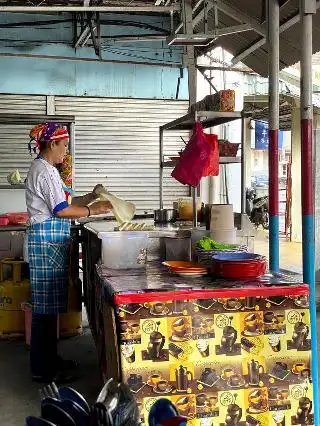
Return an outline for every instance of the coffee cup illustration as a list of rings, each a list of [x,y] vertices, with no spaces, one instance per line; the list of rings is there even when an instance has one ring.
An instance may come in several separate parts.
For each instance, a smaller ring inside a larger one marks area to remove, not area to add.
[[[278,326],[281,327],[284,325],[285,319],[285,314],[283,313],[278,313],[275,317],[276,321]]]
[[[260,389],[256,389],[250,393],[248,397],[249,407],[249,412],[256,413],[261,413],[267,410],[268,406],[267,399],[267,397],[264,391]]]
[[[189,416],[192,407],[190,397],[186,396],[183,396],[176,401],[176,406],[179,412],[182,416]]]
[[[133,345],[126,345],[121,348],[121,351],[125,359],[128,363],[132,363],[135,362],[135,349]]]
[[[224,368],[224,370],[223,370],[221,378],[224,380],[229,380],[235,373],[233,368],[231,367],[226,367],[228,368]]]
[[[239,374],[235,374],[230,377],[229,382],[228,382],[231,387],[239,387],[244,382],[243,377]]]
[[[239,299],[235,298],[230,298],[226,300],[225,307],[228,309],[235,309],[239,304]]]
[[[279,392],[279,388],[274,386],[275,387],[271,387],[268,389],[269,397],[270,400],[277,400],[280,394]]]
[[[162,380],[162,378],[160,374],[159,373],[155,373],[151,375],[148,380],[148,384],[152,386],[156,386],[158,383],[158,382]]]
[[[157,391],[163,392],[167,391],[169,387],[169,384],[167,380],[162,379],[157,382],[156,387],[159,390]]]
[[[196,344],[196,346],[198,350],[201,355],[201,356],[205,358],[209,356],[209,341],[204,339],[199,339]]]
[[[208,332],[210,332],[211,331],[213,326],[214,326],[214,319],[212,318],[206,318],[204,322],[205,322],[205,325]]]
[[[209,399],[209,404],[211,408],[211,409],[215,408],[218,402],[218,396],[210,396]]]
[[[260,316],[255,313],[251,313],[246,316],[244,320],[245,331],[252,334],[261,332],[261,327]]]
[[[306,364],[303,362],[297,362],[293,364],[292,372],[293,374],[300,375],[302,371],[306,369]]]
[[[172,330],[172,335],[171,340],[176,341],[182,341],[187,340],[190,338],[189,331],[189,325],[188,320],[182,317],[178,318],[176,318],[173,322],[171,326]]]
[[[204,329],[205,325],[205,323],[202,317],[198,315],[197,315],[192,318],[192,327],[198,331],[199,330]]]
[[[281,389],[280,392],[280,397],[283,401],[287,401],[289,396],[289,389]]]
[[[120,330],[121,334],[125,334],[126,333],[129,331],[129,323],[126,321],[120,321]]]
[[[196,396],[196,402],[197,406],[204,406],[206,403],[208,399],[206,394],[205,393],[201,393]]]
[[[172,327],[173,333],[180,337],[184,336],[186,334],[187,330],[187,325],[184,318],[178,318],[172,323]]]
[[[157,302],[152,305],[151,310],[153,314],[162,314],[166,309],[166,304],[162,302]]]
[[[272,324],[274,322],[275,316],[274,312],[270,311],[266,311],[264,314],[264,320],[265,324]]]
[[[130,326],[131,331],[135,334],[138,334],[140,331],[140,324],[138,323],[132,323]]]
[[[281,348],[281,340],[279,335],[270,335],[268,338],[269,344],[273,352],[280,352]]]
[[[285,426],[285,414],[283,412],[279,411],[272,413],[272,418],[275,424],[275,426]]]

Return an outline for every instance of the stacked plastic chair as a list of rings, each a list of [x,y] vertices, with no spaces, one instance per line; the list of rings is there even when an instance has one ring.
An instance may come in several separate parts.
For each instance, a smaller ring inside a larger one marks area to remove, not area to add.
[[[30,416],[26,418],[25,426],[137,426],[140,422],[139,410],[136,402],[128,386],[110,379],[103,387],[95,403],[91,407],[82,395],[72,388],[64,386],[59,388],[53,383],[40,390],[41,406],[41,412],[40,417]],[[178,411],[170,401],[166,399],[159,399],[152,407],[150,412],[148,421],[150,426],[186,426],[187,422],[185,418],[179,416]]]

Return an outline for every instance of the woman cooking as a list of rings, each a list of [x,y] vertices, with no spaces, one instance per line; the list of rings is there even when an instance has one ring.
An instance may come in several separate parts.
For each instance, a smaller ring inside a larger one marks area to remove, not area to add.
[[[76,362],[63,360],[58,356],[57,347],[57,318],[59,314],[66,312],[67,303],[68,273],[71,219],[106,213],[111,209],[111,204],[107,202],[93,202],[98,198],[97,192],[101,185],[97,185],[91,193],[73,199],[71,205],[68,204],[64,186],[56,166],[62,163],[69,146],[69,136],[67,131],[62,125],[55,123],[46,123],[34,127],[30,133],[31,140],[35,142],[40,154],[31,164],[26,181],[26,202],[31,224],[28,229],[28,251],[32,300],[32,319],[30,357],[31,374],[34,381],[49,382],[55,381],[62,382],[71,379],[71,370],[76,367]]]

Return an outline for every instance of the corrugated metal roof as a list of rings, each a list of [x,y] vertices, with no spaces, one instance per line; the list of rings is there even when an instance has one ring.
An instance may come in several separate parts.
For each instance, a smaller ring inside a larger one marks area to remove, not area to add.
[[[299,22],[280,34],[280,65],[281,69],[285,68],[294,64],[300,60],[301,52],[301,28]],[[221,46],[235,56],[237,56],[262,38],[264,38],[255,31],[251,30],[245,32],[219,37],[210,47],[210,50],[216,46]],[[254,19],[256,23],[260,27],[262,31],[266,31],[264,8],[265,1],[261,0],[247,1],[249,0],[225,0],[220,2]],[[264,45],[243,59],[242,62],[261,75],[266,76],[268,73],[268,47],[265,43]],[[299,15],[299,0],[288,0],[280,10],[280,26],[295,16]],[[318,9],[313,21],[313,49],[314,53],[320,51],[320,13]],[[239,14],[234,14],[234,17],[228,16],[219,9],[218,14],[220,28],[246,23],[239,18],[235,18]],[[209,17],[208,29],[212,31],[213,15],[213,10],[210,10]],[[196,26],[196,32],[203,32],[203,21]],[[320,7],[320,1],[318,0],[317,7]]]
[[[246,23],[250,24],[254,29],[244,32],[221,36],[204,49],[211,50],[216,46],[220,46],[231,53],[236,57],[260,41],[260,46],[241,60],[244,64],[265,77],[268,73],[268,47],[266,43],[261,41],[266,33],[266,20],[265,5],[268,3],[264,0],[215,0],[215,2],[204,2],[208,11],[208,31],[213,30],[214,20],[213,5],[218,4],[218,29]],[[299,62],[301,54],[301,29],[299,21],[299,0],[281,0],[280,19],[280,25],[285,25],[286,29],[280,32],[280,65],[281,69],[285,68]],[[155,0],[92,0],[86,4],[94,6],[120,6],[124,7],[141,5],[149,6],[155,4]],[[313,20],[313,53],[320,51],[320,0],[316,1],[318,10]],[[51,0],[44,0],[39,3],[43,6],[82,6],[86,3],[82,0],[57,1]],[[196,24],[195,32],[204,33],[203,9],[198,8],[194,19]],[[0,0],[0,7],[17,5],[26,6],[26,2],[21,0],[8,1]],[[166,0],[160,0],[160,4],[169,4],[178,5],[181,1]],[[193,0],[194,5],[199,4],[199,0]],[[197,49],[199,54],[203,54],[203,49]],[[35,3],[28,2],[29,6]]]

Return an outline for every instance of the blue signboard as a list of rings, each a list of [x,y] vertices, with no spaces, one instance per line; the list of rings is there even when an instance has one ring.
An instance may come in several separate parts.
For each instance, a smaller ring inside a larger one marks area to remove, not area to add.
[[[260,121],[256,121],[255,124],[255,149],[260,150],[268,150],[269,145],[268,124]],[[283,149],[283,140],[284,138],[283,131],[279,131],[278,138],[279,149]]]

